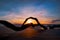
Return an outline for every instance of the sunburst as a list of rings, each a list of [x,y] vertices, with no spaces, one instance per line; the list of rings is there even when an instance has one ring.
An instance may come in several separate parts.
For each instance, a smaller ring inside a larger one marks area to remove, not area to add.
[[[34,20],[30,19],[25,23],[32,23],[33,21]]]

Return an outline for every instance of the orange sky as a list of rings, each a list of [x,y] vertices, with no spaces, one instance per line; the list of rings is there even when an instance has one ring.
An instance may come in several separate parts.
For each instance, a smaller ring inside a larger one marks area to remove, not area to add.
[[[52,23],[52,21],[57,19],[58,21],[59,18],[51,16],[53,15],[50,16],[48,11],[46,9],[42,8],[42,10],[36,10],[35,7],[24,7],[19,13],[11,12],[7,12],[11,14],[8,14],[2,17],[0,17],[0,19],[7,20],[12,23],[15,24],[22,24],[25,20],[26,18],[31,17],[37,18],[41,24],[53,24],[55,23]],[[32,20],[32,21],[35,25],[36,23],[37,22]],[[56,24],[60,24],[60,22],[57,22]]]
[[[14,24],[21,24],[26,20],[24,19],[10,19],[12,20],[7,20],[10,22]],[[45,20],[41,19],[41,20],[38,19],[41,24],[51,24],[51,20],[53,19],[43,19]],[[30,21],[30,19],[25,23],[29,23],[31,20],[31,23],[36,24],[38,23],[34,20],[32,18]]]
[[[60,24],[60,10],[59,12],[60,8],[60,2],[56,1],[57,2],[53,1],[48,0],[50,1],[47,2],[47,1],[38,0],[34,1],[36,0],[32,1],[28,1],[30,0],[24,1],[16,1],[18,0],[14,1],[10,2],[12,1],[2,1],[0,4],[4,4],[0,6],[1,10],[0,8],[0,20],[6,20],[12,23],[17,24],[22,24],[26,18],[30,17],[34,17],[38,19],[41,24],[55,24],[53,23],[57,24]],[[31,22],[35,23],[37,22],[33,21]],[[54,21],[54,23],[51,22]],[[58,20],[56,21],[53,20]],[[7,3],[6,4],[6,2],[7,2]]]

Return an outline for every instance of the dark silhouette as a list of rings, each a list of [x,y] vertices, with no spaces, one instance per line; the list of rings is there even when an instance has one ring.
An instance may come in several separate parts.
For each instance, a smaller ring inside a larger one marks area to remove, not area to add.
[[[39,22],[37,18],[30,17],[26,19],[23,24],[24,25],[28,19],[32,19],[36,21],[38,26],[40,26],[44,28],[46,31],[47,28],[41,24]],[[33,25],[33,27],[34,27],[34,26]]]
[[[30,26],[34,27],[35,26],[31,23],[29,24],[25,24],[25,23],[28,19],[32,19],[36,20],[37,24],[38,25],[42,27],[46,30],[47,28],[45,26],[41,25],[37,19],[37,18],[36,18],[31,17],[27,18],[24,22],[21,27],[17,27],[10,23],[6,21],[2,20],[0,20],[0,23],[6,26],[7,27],[12,29],[16,31],[20,31],[25,29],[29,27]]]
[[[54,25],[49,25],[49,28],[52,29],[56,28],[60,28],[60,24],[52,24]]]
[[[30,26],[34,26],[33,25],[32,23],[23,25],[21,27],[17,27],[7,21],[1,20],[0,19],[0,23],[6,26],[7,27],[12,29],[16,31],[20,31],[25,29]]]

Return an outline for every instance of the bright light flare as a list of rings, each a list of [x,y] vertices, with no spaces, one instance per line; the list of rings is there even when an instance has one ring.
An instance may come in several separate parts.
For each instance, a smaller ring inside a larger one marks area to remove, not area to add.
[[[32,19],[30,19],[25,23],[32,23]]]
[[[27,20],[26,24],[33,23],[33,24],[37,24],[38,23],[34,20],[32,19],[28,19],[30,20]]]

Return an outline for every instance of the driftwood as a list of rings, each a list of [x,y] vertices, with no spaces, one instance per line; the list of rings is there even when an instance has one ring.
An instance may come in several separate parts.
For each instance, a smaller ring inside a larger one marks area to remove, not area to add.
[[[32,19],[36,21],[38,23],[36,24],[42,27],[46,30],[47,28],[39,23],[38,19],[36,18],[30,17],[28,18],[24,21],[24,22],[21,27],[17,27],[9,22],[4,20],[0,20],[0,23],[6,26],[7,27],[12,29],[16,31],[20,31],[25,29],[29,27],[30,26],[35,27],[33,26],[37,26],[31,23],[29,24],[25,24],[28,19]]]

